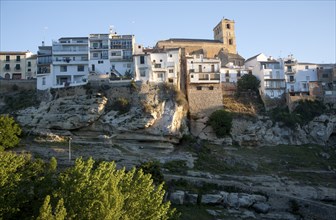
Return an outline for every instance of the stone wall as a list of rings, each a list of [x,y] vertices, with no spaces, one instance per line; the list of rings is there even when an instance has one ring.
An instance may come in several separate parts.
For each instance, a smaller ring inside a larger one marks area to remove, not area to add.
[[[185,52],[186,54],[190,54],[195,51],[203,50],[206,57],[211,58],[215,57],[215,55],[217,56],[219,52],[223,49],[224,49],[224,44],[220,42],[212,42],[192,41],[183,41],[185,42],[177,41],[159,41],[156,46],[160,48],[185,48]]]
[[[193,116],[201,114],[205,115],[209,115],[215,110],[223,108],[223,101],[222,97],[223,97],[222,89],[220,84],[190,84],[187,89],[188,95],[187,93],[189,104],[189,110],[191,115]]]
[[[13,86],[16,87],[17,85],[17,89],[20,91],[25,90],[36,90],[36,80],[0,80],[0,92],[9,92],[13,91]]]

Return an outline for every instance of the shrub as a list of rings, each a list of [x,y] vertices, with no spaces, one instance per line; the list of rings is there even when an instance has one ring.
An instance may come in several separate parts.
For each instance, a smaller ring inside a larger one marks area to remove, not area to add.
[[[154,184],[158,185],[164,182],[164,177],[162,173],[160,163],[157,161],[148,161],[141,164],[139,165],[141,166],[137,166],[138,169],[142,169],[142,171],[146,174],[151,174],[151,178],[153,179]]]
[[[316,101],[304,100],[300,100],[297,105],[293,112],[293,114],[297,115],[301,120],[301,124],[306,123],[310,121],[316,117],[324,113],[326,109],[325,105],[321,102],[317,100]]]
[[[213,112],[209,118],[208,123],[208,125],[210,125],[214,131],[217,137],[221,138],[226,136],[226,135],[230,134],[231,129],[232,125],[232,117],[230,113],[224,110],[218,110],[214,112]]]
[[[7,115],[5,116],[0,116],[0,150],[4,150],[3,149],[15,147],[20,141],[20,139],[19,137],[21,133],[21,129],[19,126],[12,117],[11,117]]]
[[[260,86],[260,80],[258,79],[253,75],[249,74],[244,74],[237,82],[237,87],[238,93],[240,92],[244,92],[250,90],[254,91],[258,91],[258,90]]]
[[[120,115],[121,114],[127,113],[130,109],[131,106],[129,100],[125,98],[119,98],[112,104],[111,108],[116,111],[119,111]]]

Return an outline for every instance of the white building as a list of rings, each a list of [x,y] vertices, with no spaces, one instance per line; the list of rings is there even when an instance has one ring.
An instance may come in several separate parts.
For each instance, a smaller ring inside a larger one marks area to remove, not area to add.
[[[109,38],[110,44],[109,53],[109,57],[111,65],[111,73],[112,77],[114,76],[118,77],[123,76],[130,76],[134,75],[134,71],[133,58],[134,51],[135,39],[134,35],[118,35],[115,33],[110,33]]]
[[[28,51],[23,52],[19,51],[1,51],[0,54],[0,78],[9,79],[28,79],[35,78],[36,74],[36,55]]]
[[[268,98],[272,99],[277,98],[282,98],[285,93],[285,89],[286,89],[284,72],[282,60],[276,60],[271,57],[267,57],[262,53],[250,58],[245,61],[245,68],[251,70],[253,75],[254,75],[261,81],[259,91],[261,96],[264,101]]]
[[[37,89],[43,90],[50,88],[62,88],[68,86],[77,86],[86,84],[87,82],[89,72],[88,65],[89,64],[88,57],[88,37],[71,37],[69,38],[60,38],[57,42],[53,42],[52,47],[45,46],[39,47],[38,60]]]
[[[181,72],[180,68],[181,58],[181,49],[168,49],[164,50],[160,49],[144,49],[141,51],[137,50],[138,54],[135,54],[133,58],[134,59],[135,79],[136,81],[140,81],[154,83],[170,83],[175,85],[179,90],[180,86],[180,82]]]
[[[109,58],[109,34],[90,34],[89,37],[89,69],[90,73],[101,74],[110,74],[111,68],[111,64]]]
[[[188,78],[188,83],[220,83],[220,71],[221,63],[219,59],[217,58],[206,58],[201,54],[196,54],[192,55],[187,55],[186,58]]]
[[[317,73],[317,66],[316,64],[308,63],[300,63],[292,56],[287,56],[289,57],[284,59],[284,69],[285,73],[286,85],[287,92],[291,95],[308,95],[309,93],[309,82],[316,81],[318,80]]]
[[[249,73],[249,70],[248,70],[243,67],[231,66],[227,66],[229,67],[221,67],[220,70],[221,75],[220,76],[220,81],[224,83],[232,83],[236,84],[239,79],[244,75]]]

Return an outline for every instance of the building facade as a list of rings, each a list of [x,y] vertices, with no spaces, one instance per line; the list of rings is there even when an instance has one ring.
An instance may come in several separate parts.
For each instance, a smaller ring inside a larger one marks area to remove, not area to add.
[[[133,58],[134,62],[134,71],[135,75],[134,77],[136,81],[140,81],[154,83],[167,83],[175,85],[177,89],[180,89],[181,79],[181,49],[177,48],[178,49],[168,49],[164,50],[156,49],[146,49],[135,54]]]
[[[271,108],[277,104],[281,105],[281,102],[273,102],[272,99],[284,99],[284,97],[286,90],[285,76],[284,74],[283,61],[280,59],[276,60],[272,57],[268,57],[262,53],[250,58],[245,61],[245,68],[251,70],[252,74],[256,76],[260,81],[260,86],[259,91],[260,95],[264,102],[266,108]]]
[[[4,51],[0,52],[0,77],[4,79],[14,79],[18,80],[19,79],[31,79],[36,77],[36,55],[28,51],[24,52],[17,52],[11,51],[5,52],[7,51]]]
[[[286,83],[286,90],[291,96],[300,95],[309,95],[309,86],[310,82],[314,82],[317,81],[317,66],[316,64],[308,63],[303,63],[297,62],[297,60],[291,55],[287,57],[289,58],[285,58],[283,62],[284,62],[284,68]]]

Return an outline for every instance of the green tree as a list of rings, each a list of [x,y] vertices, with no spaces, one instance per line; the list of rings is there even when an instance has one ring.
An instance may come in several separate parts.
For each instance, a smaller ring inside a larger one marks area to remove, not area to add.
[[[164,182],[164,177],[162,173],[160,163],[157,161],[148,161],[143,163],[138,166],[139,169],[143,169],[141,170],[146,174],[150,174],[153,180],[156,185],[160,184]]]
[[[140,170],[133,169],[127,172],[123,169],[117,170],[114,162],[102,162],[94,169],[94,161],[91,159],[84,161],[81,159],[77,159],[74,167],[70,168],[59,176],[59,189],[54,193],[59,198],[63,198],[67,212],[67,216],[72,219],[167,219],[173,212],[170,208],[170,202],[164,203],[163,199],[165,191],[162,188],[162,184],[157,186],[154,185],[150,175],[145,174]]]
[[[255,91],[257,92],[260,86],[260,80],[255,77],[254,75],[250,74],[244,74],[237,82],[237,87],[238,93],[250,90]]]
[[[221,138],[227,136],[225,135],[229,135],[231,130],[232,124],[232,117],[230,113],[224,110],[217,110],[211,114],[207,123],[207,124],[211,126],[215,133],[217,137]]]
[[[15,146],[20,142],[20,138],[19,137],[21,133],[21,129],[19,126],[12,117],[11,117],[7,115],[3,116],[0,116],[0,150],[6,149],[7,148],[11,148]]]
[[[50,203],[50,197],[51,196],[47,195],[40,209],[39,215],[36,220],[64,220],[67,214],[64,205],[63,199],[60,199],[57,204],[56,208],[54,212],[52,211],[52,207]]]

